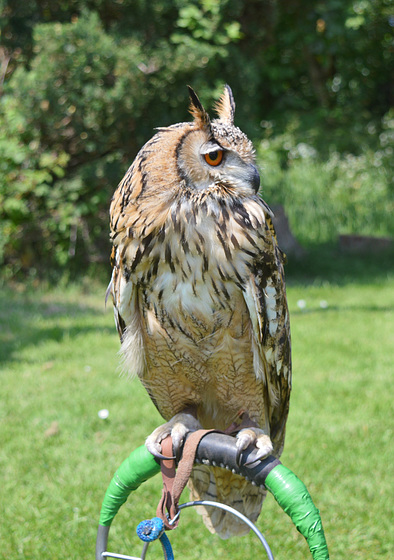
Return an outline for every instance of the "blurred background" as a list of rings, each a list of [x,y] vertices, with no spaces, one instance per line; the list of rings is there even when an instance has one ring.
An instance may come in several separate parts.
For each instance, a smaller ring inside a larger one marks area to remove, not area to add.
[[[308,2],[301,0],[74,0],[0,0],[0,260],[5,277],[40,277],[50,271],[74,277],[92,266],[108,270],[108,209],[111,195],[141,146],[153,135],[154,128],[189,119],[186,83],[194,87],[208,110],[226,82],[232,87],[237,105],[236,124],[253,139],[262,173],[262,194],[268,205],[283,207],[297,242],[305,249],[321,244],[335,244],[342,233],[387,238],[393,235],[393,154],[394,132],[393,91],[393,44],[394,12],[391,0],[331,0]]]

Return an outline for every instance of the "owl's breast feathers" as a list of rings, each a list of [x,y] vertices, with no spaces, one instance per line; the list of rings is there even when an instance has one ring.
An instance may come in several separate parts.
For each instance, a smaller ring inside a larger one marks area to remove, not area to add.
[[[288,316],[283,275],[282,255],[277,245],[267,208],[258,196],[240,197],[225,185],[214,185],[209,190],[193,191],[185,186],[166,198],[137,196],[131,205],[125,188],[121,183],[112,204],[113,241],[115,248],[112,290],[118,327],[122,340],[122,351],[127,369],[138,374],[162,415],[168,419],[187,405],[197,405],[200,422],[208,427],[226,428],[241,410],[247,410],[251,418],[270,435],[277,453],[282,450],[290,389],[290,345]]]

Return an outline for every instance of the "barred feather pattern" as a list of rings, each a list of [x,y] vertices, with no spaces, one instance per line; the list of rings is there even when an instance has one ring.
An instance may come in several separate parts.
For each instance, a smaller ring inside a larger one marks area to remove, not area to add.
[[[234,108],[229,99],[219,104],[226,116],[211,123],[204,117],[162,129],[141,150],[116,192],[111,203],[111,237],[113,244],[113,272],[110,286],[125,368],[132,374],[137,374],[163,418],[168,420],[189,406],[195,409],[198,420],[204,428],[227,429],[243,412],[272,439],[275,455],[279,457],[283,448],[291,385],[290,335],[283,271],[283,256],[277,244],[268,207],[253,189],[247,174],[254,159],[253,149],[247,137],[231,123]],[[189,485],[193,499],[215,499],[233,506],[252,520],[257,520],[265,493],[240,477],[220,468],[200,465],[194,468]],[[202,512],[206,526],[224,538],[249,531],[238,520],[221,511],[209,509]],[[226,152],[226,167],[218,171],[204,168],[198,149],[213,140]]]

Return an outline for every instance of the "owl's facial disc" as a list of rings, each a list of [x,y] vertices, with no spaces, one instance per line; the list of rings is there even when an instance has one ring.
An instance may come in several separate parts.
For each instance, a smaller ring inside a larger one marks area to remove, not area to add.
[[[239,154],[236,148],[231,143],[224,145],[215,138],[208,138],[205,132],[201,130],[195,130],[185,135],[180,147],[177,151],[177,159],[178,169],[181,175],[185,180],[188,187],[199,191],[206,190],[223,186],[224,192],[228,192],[229,187],[240,194],[249,195],[258,191],[260,184],[260,176],[253,162],[253,157],[247,150],[245,154]]]

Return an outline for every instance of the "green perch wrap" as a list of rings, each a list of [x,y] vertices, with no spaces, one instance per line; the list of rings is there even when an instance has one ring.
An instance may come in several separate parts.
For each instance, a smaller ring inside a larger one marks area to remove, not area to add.
[[[117,470],[108,487],[102,505],[99,524],[103,526],[110,526],[119,509],[127,499],[130,493],[138,488],[144,482],[159,472],[160,472],[160,466],[144,445],[133,451],[130,455],[120,466]]]
[[[278,503],[288,516],[289,515],[297,529],[306,539],[314,560],[329,560],[329,555],[319,511],[313,503],[312,499],[304,483],[290,470],[280,463],[268,475],[265,482],[266,488],[271,492]]]
[[[264,483],[266,487],[273,495],[280,506],[291,519],[298,530],[305,537],[311,552],[313,560],[330,560],[319,511],[313,503],[312,499],[305,485],[294,473],[279,462],[267,475]],[[160,466],[144,445],[133,451],[130,455],[121,465],[116,472],[107,489],[102,505],[99,524],[104,527],[109,527],[122,504],[126,501],[130,493],[135,490],[144,482],[160,471]]]

